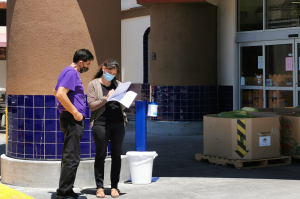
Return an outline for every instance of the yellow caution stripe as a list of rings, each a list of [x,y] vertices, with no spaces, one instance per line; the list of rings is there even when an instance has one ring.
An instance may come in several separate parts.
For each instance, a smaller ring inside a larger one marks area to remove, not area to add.
[[[246,151],[239,146],[238,147],[238,151],[244,155],[244,156],[248,153]]]
[[[0,199],[34,199],[34,198],[27,195],[16,190],[9,187],[5,185],[0,183]]]
[[[246,135],[246,132],[245,128],[244,128],[238,124],[237,127],[237,128],[242,134]]]
[[[248,152],[248,150],[246,148],[246,120],[238,119],[237,122],[237,150],[235,151],[242,159]]]

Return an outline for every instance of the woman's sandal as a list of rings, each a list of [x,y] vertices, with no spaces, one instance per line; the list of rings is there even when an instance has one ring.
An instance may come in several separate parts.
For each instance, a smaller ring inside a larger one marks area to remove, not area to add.
[[[111,196],[112,198],[116,198],[119,197],[119,191],[117,189],[113,188],[111,190]]]
[[[99,198],[105,198],[104,188],[103,190],[103,188],[99,188],[96,193],[96,197]]]

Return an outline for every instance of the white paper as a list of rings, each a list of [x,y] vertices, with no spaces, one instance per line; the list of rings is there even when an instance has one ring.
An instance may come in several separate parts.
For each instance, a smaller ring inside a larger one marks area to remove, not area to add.
[[[131,82],[127,82],[123,83],[120,83],[116,89],[110,96],[108,99],[108,101],[114,97],[126,92],[131,84]]]
[[[263,56],[258,56],[258,69],[263,69]]]
[[[116,89],[110,96],[107,101],[117,101],[122,104],[126,107],[129,108],[132,103],[137,95],[137,93],[130,91],[126,92],[131,84],[131,82],[127,82],[123,83],[120,83]]]
[[[137,95],[138,94],[132,91],[127,91],[129,92],[123,93],[112,98],[110,96],[108,101],[117,101],[122,104],[126,107],[129,108],[132,103],[136,97]]]
[[[259,146],[271,146],[271,136],[261,136],[263,137],[259,137]]]

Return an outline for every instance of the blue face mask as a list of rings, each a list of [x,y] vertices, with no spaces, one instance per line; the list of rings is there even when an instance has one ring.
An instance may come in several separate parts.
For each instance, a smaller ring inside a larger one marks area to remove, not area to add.
[[[112,81],[113,80],[115,76],[110,74],[111,73],[105,72],[103,75],[105,80],[108,81]]]

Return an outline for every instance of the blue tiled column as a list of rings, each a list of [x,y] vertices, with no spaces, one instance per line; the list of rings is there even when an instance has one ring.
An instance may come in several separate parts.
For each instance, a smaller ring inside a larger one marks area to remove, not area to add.
[[[57,160],[61,159],[64,140],[64,133],[60,130],[59,121],[59,113],[56,107],[56,100],[54,96],[48,95],[7,95],[8,115],[8,145],[7,156],[15,158],[49,160]],[[85,128],[81,142],[81,158],[88,159],[95,157],[95,149],[92,131],[90,128],[89,121],[90,112],[87,106],[87,114],[88,116],[85,120]],[[110,146],[109,144],[107,155],[110,155]]]
[[[228,111],[232,111],[233,109],[233,86],[218,86],[218,96],[219,112]]]

